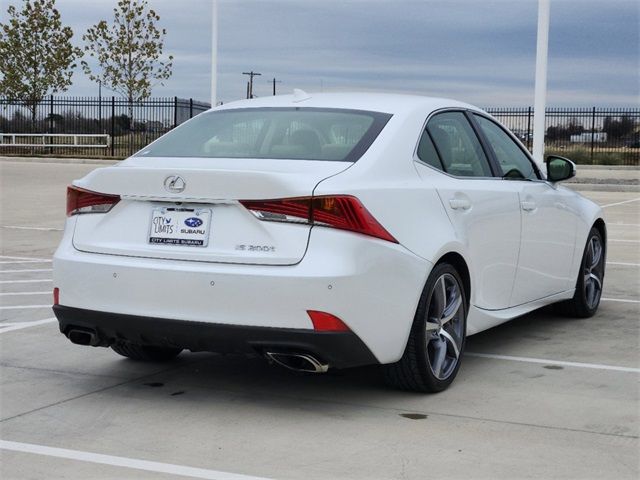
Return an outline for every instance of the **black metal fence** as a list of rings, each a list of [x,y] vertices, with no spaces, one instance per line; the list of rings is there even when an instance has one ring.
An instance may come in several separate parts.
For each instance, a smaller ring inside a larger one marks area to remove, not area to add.
[[[547,108],[545,118],[545,149],[547,154],[553,153],[561,155],[583,164],[601,164],[640,165],[640,108],[608,108],[593,107],[589,108]],[[484,109],[498,119],[516,135],[531,151],[533,136],[533,108],[489,108]]]
[[[209,108],[209,104],[188,99],[172,98],[154,98],[132,103],[120,97],[57,97],[51,96],[33,106],[0,97],[0,134],[57,134],[38,138],[31,136],[0,136],[0,155],[44,155],[98,157],[104,156],[120,158],[127,157],[179,124]],[[593,108],[550,108],[546,109],[545,141],[547,153],[554,153],[566,156],[580,163],[640,165],[640,108]],[[488,107],[487,111],[501,121],[531,149],[533,133],[533,108],[500,108]],[[71,138],[80,134],[102,135],[89,138]],[[47,142],[42,146],[15,146],[14,144],[32,145]]]
[[[0,97],[0,134],[19,134],[15,136],[2,136],[0,143],[0,155],[47,155],[93,157],[107,156],[121,158],[127,157],[186,120],[210,108],[209,104],[188,99],[174,97],[164,98],[152,98],[134,103],[119,97],[57,97],[51,96],[35,104],[27,104]],[[80,144],[71,146],[72,135],[90,134],[95,136],[80,139]],[[43,142],[47,146],[14,146],[14,144],[31,145]],[[30,134],[55,134],[39,138]],[[90,144],[99,146],[84,146]]]

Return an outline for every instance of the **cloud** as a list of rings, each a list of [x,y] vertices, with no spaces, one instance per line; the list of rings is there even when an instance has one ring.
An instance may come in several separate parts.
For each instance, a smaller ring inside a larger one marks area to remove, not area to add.
[[[245,96],[247,77],[241,73],[252,69],[264,75],[255,79],[255,92],[259,95],[270,95],[271,87],[267,80],[276,77],[282,81],[277,88],[288,92],[294,87],[312,90],[351,90],[360,89],[410,92],[452,97],[482,105],[530,105],[533,100],[537,6],[536,0],[361,1],[313,0],[219,0],[219,99],[226,102]],[[578,105],[635,105],[638,101],[639,41],[640,4],[633,0],[554,0],[552,4],[549,52],[549,104],[561,106]],[[149,0],[161,17],[161,25],[167,29],[165,51],[174,55],[174,75],[164,85],[155,88],[154,95],[209,99],[211,5],[209,0]],[[64,22],[73,27],[77,43],[87,27],[103,18],[109,21],[115,0],[92,0],[90,9],[86,0],[57,0]],[[78,71],[70,94],[95,95],[97,89]]]

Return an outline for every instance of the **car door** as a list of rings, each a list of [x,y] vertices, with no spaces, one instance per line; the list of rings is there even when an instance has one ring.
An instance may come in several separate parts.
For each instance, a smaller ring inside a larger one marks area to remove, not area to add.
[[[517,141],[498,124],[489,118],[478,114],[472,114],[478,130],[488,145],[489,152],[500,169],[504,179],[518,187],[522,217],[522,230],[518,266],[510,306],[515,306],[549,296],[569,289],[575,279],[570,278],[570,268],[574,252],[577,218],[569,205],[568,197],[570,193],[542,179],[538,170],[533,161]]]
[[[435,186],[459,239],[465,246],[473,284],[471,298],[475,306],[491,310],[507,308],[515,279],[520,241],[520,220],[519,197],[514,185],[495,177],[494,170],[465,113],[460,111],[445,111],[431,116],[423,133],[416,153],[417,159],[416,165],[421,176],[431,186]],[[434,174],[433,167],[447,174]]]

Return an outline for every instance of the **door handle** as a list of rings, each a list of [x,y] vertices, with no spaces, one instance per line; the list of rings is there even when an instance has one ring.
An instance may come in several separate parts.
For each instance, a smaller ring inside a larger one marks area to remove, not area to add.
[[[522,200],[521,205],[522,210],[527,211],[532,211],[536,209],[536,203],[532,201],[523,201]]]
[[[468,210],[471,206],[471,204],[469,200],[457,198],[453,198],[449,200],[449,203],[452,209],[457,210]]]

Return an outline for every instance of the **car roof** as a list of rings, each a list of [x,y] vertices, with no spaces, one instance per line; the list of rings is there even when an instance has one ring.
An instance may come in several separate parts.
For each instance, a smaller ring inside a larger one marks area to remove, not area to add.
[[[415,95],[392,93],[362,92],[318,93],[308,93],[297,90],[297,94],[270,96],[232,102],[213,109],[217,111],[221,110],[243,108],[272,108],[276,107],[329,108],[364,110],[395,114],[409,114],[416,111],[424,113],[444,108],[459,108],[475,110],[480,110],[472,105],[451,99]]]

